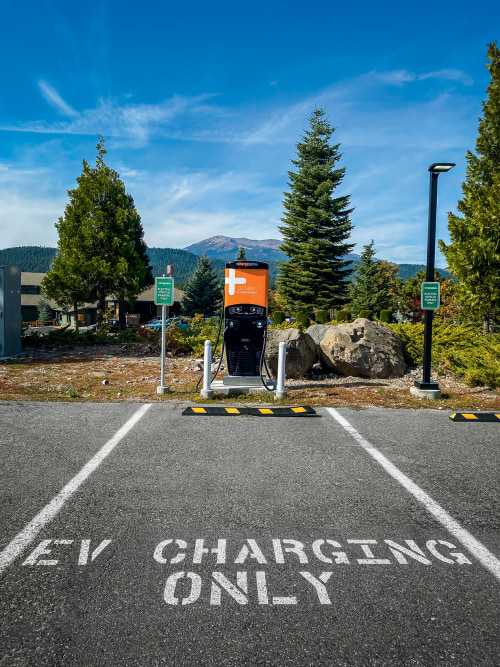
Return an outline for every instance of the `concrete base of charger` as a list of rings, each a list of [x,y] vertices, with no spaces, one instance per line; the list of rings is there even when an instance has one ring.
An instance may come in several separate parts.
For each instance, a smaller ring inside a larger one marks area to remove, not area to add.
[[[437,388],[438,389],[421,389],[415,386],[410,388],[410,393],[420,398],[425,398],[434,400],[441,399],[442,395],[441,393],[441,389]]]
[[[262,385],[250,384],[246,385],[242,384],[229,385],[220,380],[220,381],[215,380],[211,384],[209,390],[202,390],[201,393],[202,397],[207,398],[211,398],[216,394],[228,396],[230,395],[249,394],[270,393],[274,391],[276,384],[275,382],[267,382],[267,386],[269,387],[269,391]]]

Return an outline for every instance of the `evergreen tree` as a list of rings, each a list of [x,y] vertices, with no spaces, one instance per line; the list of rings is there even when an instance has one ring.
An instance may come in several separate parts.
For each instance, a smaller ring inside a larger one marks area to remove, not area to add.
[[[52,319],[52,309],[49,302],[43,294],[37,302],[37,309],[38,319],[40,322],[44,322],[48,321]]]
[[[238,249],[237,255],[236,256],[236,260],[244,260],[246,259],[246,255],[245,248],[242,246],[241,245]]]
[[[345,258],[355,245],[346,243],[352,229],[349,216],[353,209],[348,209],[350,196],[333,197],[333,192],[341,184],[346,168],[335,168],[341,155],[338,151],[339,145],[329,145],[333,130],[321,109],[315,109],[310,119],[310,129],[305,132],[302,142],[297,143],[298,159],[291,162],[298,168],[296,172],[289,172],[291,192],[285,194],[284,202],[285,214],[282,220],[284,224],[280,228],[284,241],[280,247],[290,259],[286,262],[279,262],[278,288],[281,296],[290,310],[311,315],[315,309],[330,309],[344,304],[347,298],[349,278],[348,262]]]
[[[186,285],[182,304],[183,312],[187,314],[193,314],[199,311],[205,315],[213,314],[219,307],[221,302],[221,286],[213,269],[210,259],[205,256],[199,257],[196,269]]]
[[[442,240],[438,245],[446,257],[450,270],[459,283],[456,289],[456,296],[461,306],[462,313],[474,318],[481,318],[486,332],[489,327],[490,319],[500,314],[500,101],[500,52],[495,43],[489,44],[487,55],[490,61],[487,65],[491,75],[491,82],[487,89],[488,99],[483,102],[483,118],[479,119],[478,137],[476,141],[476,155],[469,150],[467,154],[467,180],[462,184],[463,199],[458,202],[458,209],[464,217],[449,213],[448,221],[451,243],[446,246]]]
[[[389,308],[391,302],[391,298],[389,294],[391,285],[391,272],[387,270],[387,266],[375,259],[374,241],[372,240],[370,244],[366,245],[361,256],[361,263],[356,266],[353,281],[349,288],[350,303],[349,308],[353,316],[357,317],[360,311],[364,309],[370,310],[374,315],[384,309]]]
[[[78,187],[68,192],[70,200],[66,207],[64,217],[55,225],[59,232],[58,256],[54,261],[52,268],[43,283],[43,291],[52,298],[64,297],[66,303],[89,301],[98,303],[97,317],[100,324],[105,307],[106,296],[112,295],[121,300],[133,300],[140,292],[153,283],[141,221],[131,196],[126,193],[125,186],[115,171],[106,166],[103,159],[105,154],[104,139],[101,135],[97,147],[98,153],[96,167],[92,168],[83,159],[83,172],[77,179]]]

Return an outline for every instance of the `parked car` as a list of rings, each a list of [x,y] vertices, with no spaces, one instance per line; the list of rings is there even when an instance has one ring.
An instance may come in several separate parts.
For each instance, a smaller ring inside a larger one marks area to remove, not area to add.
[[[181,317],[176,317],[172,318],[166,318],[166,327],[173,326],[175,325],[184,331],[190,326],[187,318]],[[152,331],[161,331],[162,325],[162,321],[160,316],[159,321],[154,321],[153,323],[149,323],[146,328]]]

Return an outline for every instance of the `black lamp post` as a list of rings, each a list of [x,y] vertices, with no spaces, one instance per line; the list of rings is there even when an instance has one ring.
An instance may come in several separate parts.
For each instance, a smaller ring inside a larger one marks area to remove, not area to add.
[[[426,282],[434,282],[435,262],[436,224],[437,196],[437,187],[439,174],[451,170],[455,165],[455,163],[434,163],[429,167],[430,177],[427,250]],[[439,391],[439,387],[437,383],[431,381],[431,364],[432,332],[433,310],[425,310],[424,339],[423,368],[423,380],[414,382],[419,391]]]

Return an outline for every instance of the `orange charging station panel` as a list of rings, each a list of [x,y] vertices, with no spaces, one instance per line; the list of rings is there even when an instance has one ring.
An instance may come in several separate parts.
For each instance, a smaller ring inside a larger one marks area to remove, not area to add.
[[[238,260],[226,263],[225,272],[225,291],[224,306],[225,328],[224,337],[229,377],[250,376],[258,377],[261,373],[262,361],[267,329],[267,321],[269,269],[267,263],[247,260]]]

